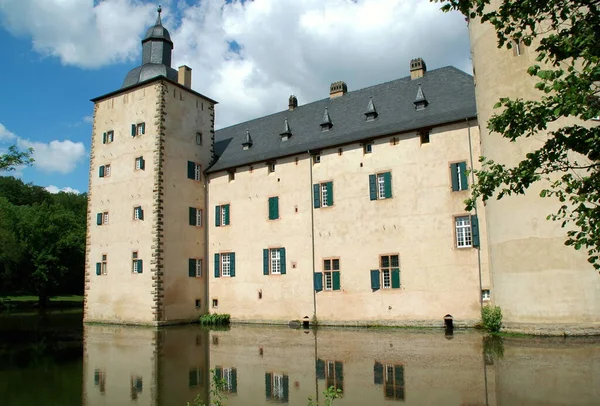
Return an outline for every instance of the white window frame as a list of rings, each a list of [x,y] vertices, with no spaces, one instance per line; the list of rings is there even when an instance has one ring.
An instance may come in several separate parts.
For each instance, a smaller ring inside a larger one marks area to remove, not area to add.
[[[202,134],[201,132],[197,132],[196,135],[196,145],[200,145],[201,146],[203,142],[202,137],[203,139]]]
[[[325,271],[324,274],[324,288],[329,291],[333,290],[333,276],[332,271]]]
[[[272,378],[272,391],[271,391],[273,399],[278,399],[283,400],[284,398],[284,390],[283,381],[284,375],[282,374],[277,374],[273,373]]]
[[[320,184],[321,192],[321,207],[328,207],[327,200],[328,202],[328,194],[327,187],[327,183],[322,183]]]
[[[383,173],[376,175],[377,179],[377,195],[378,199],[385,199],[385,178]]]
[[[197,163],[194,163],[194,180],[196,181],[200,181],[201,179],[201,175],[202,171],[201,169],[201,165]]]
[[[461,166],[458,162],[456,165],[457,171],[457,178],[458,191],[461,191],[466,189],[463,189],[461,173]]]
[[[392,269],[399,268],[399,263],[400,259],[398,254],[386,254],[384,255],[380,255],[380,262],[379,267],[380,265],[381,281],[381,287],[384,289],[392,289],[392,278],[391,280],[392,273]],[[398,267],[393,266],[392,257],[398,257]],[[388,256],[388,266],[386,267],[383,266],[383,258]]]
[[[112,143],[114,140],[114,130],[109,130],[111,131],[107,131],[106,139],[106,143]]]
[[[321,162],[321,155],[319,154],[315,154],[314,157],[314,163],[317,164]]]
[[[101,273],[102,275],[106,275],[107,273],[107,254],[102,254],[101,259]]]
[[[464,216],[457,216],[454,218],[455,224],[455,228],[456,248],[472,248],[472,233],[471,218],[469,214]]]
[[[227,392],[232,392],[233,388],[233,384],[232,375],[233,368],[222,368],[222,379],[225,381],[222,389]]]
[[[143,159],[143,157],[136,157],[135,160],[135,170],[141,170],[141,163]]]
[[[134,220],[140,220],[139,213],[138,209],[141,209],[141,206],[138,206],[134,207]]]
[[[202,209],[198,208],[196,208],[196,215],[195,222],[195,226],[200,227],[202,227],[202,223],[203,217],[202,219],[203,212],[202,214]]]
[[[227,225],[225,219],[226,221],[226,214],[224,208],[227,205],[221,205],[220,216],[221,216],[220,227],[225,226]]]
[[[490,289],[482,289],[482,301],[489,301],[491,298],[491,294]]]
[[[105,164],[104,166],[105,168],[104,177],[110,177],[111,173],[111,165],[109,164]]]
[[[373,143],[371,142],[364,144],[364,154],[368,154],[372,153],[372,151]]]
[[[203,259],[201,258],[196,258],[195,272],[195,276],[198,277],[202,277],[203,265]]]
[[[108,225],[109,223],[109,212],[107,211],[102,213],[102,225]]]
[[[225,254],[221,254],[221,276],[224,277],[230,277],[231,275],[231,258],[230,253],[223,253]]]
[[[138,262],[139,258],[138,251],[133,251],[132,254],[132,273],[137,274],[138,272]]]
[[[276,249],[269,249],[269,259],[270,273],[276,275],[280,275],[281,273],[281,260],[280,249],[278,248]]]
[[[143,135],[143,123],[140,123],[136,124],[136,136],[140,136]]]

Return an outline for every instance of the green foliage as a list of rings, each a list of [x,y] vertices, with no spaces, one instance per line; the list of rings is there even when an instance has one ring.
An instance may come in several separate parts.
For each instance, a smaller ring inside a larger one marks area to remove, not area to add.
[[[0,172],[9,171],[13,171],[16,166],[26,165],[27,166],[31,165],[35,160],[30,156],[33,152],[33,148],[29,148],[25,151],[19,151],[15,145],[9,146],[9,148],[7,153],[0,155]]]
[[[483,337],[483,350],[485,359],[487,364],[489,365],[493,364],[493,361],[502,359],[504,355],[504,349],[503,338],[499,335],[494,334],[492,335],[488,335]]]
[[[199,321],[201,325],[217,326],[228,325],[230,322],[230,314],[221,314],[215,313],[213,314],[205,314],[199,317]]]
[[[333,403],[335,399],[340,398],[342,394],[342,390],[341,389],[337,389],[333,386],[329,386],[323,393],[324,397],[325,397],[323,405],[326,406],[331,406]],[[319,403],[315,401],[311,398],[307,399],[309,400],[308,406],[319,406]]]
[[[501,308],[498,306],[487,305],[482,307],[481,312],[482,325],[488,332],[495,333],[499,332],[502,326],[502,317],[503,319]]]
[[[38,186],[24,184],[21,180],[10,177],[0,177],[0,246],[4,247],[0,251],[0,294],[34,294],[39,297],[40,304],[45,304],[48,298],[57,294],[81,294],[83,286],[83,271],[85,262],[85,249],[87,196],[68,193],[51,194]]]
[[[224,406],[226,405],[222,402],[227,399],[227,395],[223,394],[223,389],[227,383],[225,379],[220,378],[217,374],[215,369],[210,369],[211,376],[211,380],[209,392],[209,402],[207,405],[201,398],[198,394],[191,405],[188,401],[187,406]]]
[[[443,3],[443,11],[458,10],[471,19],[480,18],[483,23],[492,24],[497,34],[498,47],[512,48],[513,41],[522,41],[536,56],[536,64],[528,68],[528,74],[539,80],[535,86],[541,93],[537,100],[529,100],[501,98],[496,105],[502,111],[493,116],[488,125],[490,132],[495,132],[512,141],[525,137],[533,137],[542,131],[544,142],[540,148],[527,154],[516,166],[512,167],[481,157],[482,169],[473,171],[477,180],[467,204],[470,210],[480,196],[484,201],[494,197],[500,199],[506,195],[523,194],[534,182],[545,182],[540,198],[552,198],[560,204],[557,212],[548,214],[547,219],[558,221],[567,229],[565,244],[577,249],[587,249],[588,260],[596,269],[600,269],[600,127],[590,122],[592,118],[600,116],[600,37],[597,33],[600,26],[600,3],[596,0],[561,0],[527,1],[499,0],[497,8],[490,6],[490,0],[430,0]],[[564,118],[570,118],[572,124],[565,123]]]

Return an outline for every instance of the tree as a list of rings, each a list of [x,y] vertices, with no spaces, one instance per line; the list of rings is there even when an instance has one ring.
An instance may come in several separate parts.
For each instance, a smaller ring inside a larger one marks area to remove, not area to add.
[[[33,152],[33,148],[29,148],[25,151],[19,151],[15,144],[9,147],[8,153],[0,155],[0,172],[7,171],[13,171],[16,166],[25,165],[31,165],[35,160],[30,156]]]
[[[499,199],[511,194],[524,194],[531,185],[541,181],[545,182],[539,197],[555,199],[559,202],[557,211],[548,215],[548,219],[561,222],[562,227],[567,228],[565,244],[577,249],[586,248],[588,260],[596,269],[600,268],[600,128],[590,120],[600,115],[600,37],[597,33],[600,26],[600,0],[534,0],[528,1],[506,0],[430,0],[443,3],[442,11],[458,10],[470,19],[480,18],[482,22],[492,24],[497,34],[498,46],[511,49],[513,42],[521,42],[527,46],[533,46],[537,63],[528,69],[528,74],[539,80],[534,87],[540,91],[540,99],[532,100],[501,98],[494,107],[502,109],[488,122],[488,129],[512,141],[541,133],[545,134],[545,142],[542,147],[529,153],[515,167],[509,167],[481,156],[482,169],[474,171],[476,179],[470,199],[466,202],[468,210],[473,208],[477,199],[487,200],[493,197]]]

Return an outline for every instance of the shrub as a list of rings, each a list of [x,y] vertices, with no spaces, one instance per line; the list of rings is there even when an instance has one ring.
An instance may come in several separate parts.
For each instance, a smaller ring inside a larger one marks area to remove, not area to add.
[[[230,314],[221,314],[215,313],[213,314],[205,314],[199,317],[199,321],[201,325],[209,325],[213,326],[224,325],[228,325],[230,322]]]
[[[499,332],[502,326],[502,315],[501,308],[497,306],[487,305],[482,308],[481,312],[482,324],[483,326],[488,332],[495,333]]]

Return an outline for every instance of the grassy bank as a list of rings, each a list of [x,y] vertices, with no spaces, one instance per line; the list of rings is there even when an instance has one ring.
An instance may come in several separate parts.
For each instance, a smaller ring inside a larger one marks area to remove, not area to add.
[[[37,296],[19,295],[21,296],[0,296],[0,310],[27,309],[36,308],[40,307]],[[51,297],[46,305],[46,308],[58,309],[65,308],[75,308],[83,306],[83,296],[73,295],[67,295],[65,296],[57,296]]]

